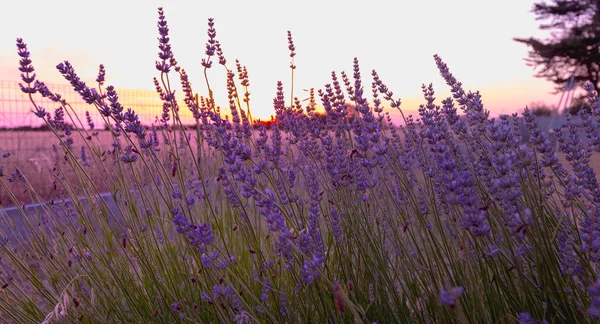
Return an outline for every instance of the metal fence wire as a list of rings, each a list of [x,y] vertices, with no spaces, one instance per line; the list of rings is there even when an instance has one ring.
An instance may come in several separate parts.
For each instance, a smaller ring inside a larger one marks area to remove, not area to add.
[[[21,92],[18,81],[0,81],[0,148],[11,151],[41,150],[45,148],[51,149],[44,141],[43,136],[34,136],[32,131],[44,125],[43,121],[32,113],[33,105],[27,95]],[[144,125],[152,125],[162,114],[162,101],[155,90],[147,90],[116,88],[121,105],[126,109],[131,108],[136,112]],[[69,84],[47,84],[48,88],[53,92],[61,95],[73,109],[86,126],[85,114],[88,110],[96,129],[105,129],[105,124],[95,106],[85,103]],[[34,94],[34,99],[37,104],[43,107],[54,116],[54,110],[60,105],[38,94]],[[178,99],[180,117],[184,124],[194,124],[193,116],[179,97]]]

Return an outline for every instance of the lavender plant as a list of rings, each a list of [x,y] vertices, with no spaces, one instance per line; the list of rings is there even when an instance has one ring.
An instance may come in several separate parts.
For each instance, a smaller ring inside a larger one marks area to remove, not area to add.
[[[547,135],[538,129],[532,111],[490,119],[478,92],[467,92],[438,55],[433,58],[452,95],[437,105],[432,85],[423,85],[424,104],[419,107],[418,116],[404,115],[400,102],[373,70],[369,102],[358,59],[354,59],[352,74],[332,72],[332,82],[316,93],[312,88],[306,106],[293,93],[296,48],[288,31],[292,85],[288,102],[282,81],[277,83],[274,105],[276,124],[272,130],[252,120],[248,70],[237,59],[231,68],[219,43],[213,18],[208,20],[208,39],[202,64],[208,91],[204,96],[194,94],[190,78],[174,57],[164,10],[159,7],[156,91],[163,102],[163,112],[152,125],[144,125],[135,111],[121,106],[116,88],[106,84],[106,68],[101,64],[95,86],[81,81],[70,62],[59,63],[56,68],[109,127],[114,141],[108,148],[99,142],[89,112],[83,123],[66,100],[39,81],[24,40],[17,39],[22,91],[30,97],[33,111],[55,134],[60,159],[51,172],[65,200],[48,202],[36,193],[24,174],[9,164],[0,169],[0,185],[6,191],[27,189],[42,205],[35,213],[27,210],[12,196],[20,219],[2,218],[0,316],[7,322],[238,322],[433,322],[490,323],[593,322],[600,315],[598,265],[600,258],[600,188],[589,159],[600,150],[595,127],[600,121],[597,93],[587,86],[590,111],[580,111],[581,127],[568,120],[566,129],[555,129],[560,150],[570,165],[561,165]],[[209,80],[216,60],[227,77],[227,108],[217,106]],[[404,125],[393,125],[390,113],[383,110],[386,104],[402,113]],[[36,95],[51,99],[58,107],[53,113],[36,103]],[[180,109],[188,109],[196,119],[192,127],[182,124]],[[98,181],[110,191],[114,206],[100,193]],[[521,140],[521,127],[527,127],[532,136],[529,144]],[[174,78],[178,76],[183,94],[181,99],[174,92]],[[102,171],[100,180],[88,177],[92,168]],[[66,181],[65,172],[75,172],[77,181]],[[326,118],[318,118],[317,105],[323,106]]]

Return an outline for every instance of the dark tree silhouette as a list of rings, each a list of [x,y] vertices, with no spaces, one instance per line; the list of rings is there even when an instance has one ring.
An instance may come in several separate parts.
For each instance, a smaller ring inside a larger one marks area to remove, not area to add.
[[[530,47],[530,51],[526,60],[528,65],[533,66],[537,71],[536,77],[546,78],[556,84],[557,91],[563,87],[573,75],[576,86],[589,81],[594,85],[595,89],[599,90],[600,72],[600,0],[551,0],[535,3],[532,10],[536,15],[538,20],[547,21],[540,25],[540,29],[551,31],[550,36],[545,41],[533,38],[514,38],[515,41],[523,43]]]

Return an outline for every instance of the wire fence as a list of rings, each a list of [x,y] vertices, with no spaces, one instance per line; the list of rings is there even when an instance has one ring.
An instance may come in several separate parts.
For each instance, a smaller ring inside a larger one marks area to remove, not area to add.
[[[27,94],[22,93],[17,81],[0,81],[0,149],[15,153],[19,151],[36,151],[53,149],[48,143],[50,133],[42,131],[32,131],[44,125],[43,120],[31,113],[33,106]],[[124,89],[117,89],[119,101],[125,109],[132,108],[137,114],[144,125],[152,125],[162,114],[162,102],[158,94],[152,90]],[[47,84],[48,88],[53,92],[61,95],[73,109],[87,128],[85,120],[85,112],[89,112],[96,129],[105,129],[105,124],[95,106],[85,103],[69,84]],[[58,104],[37,94],[33,94],[36,104],[43,107],[53,115]],[[194,118],[183,102],[178,102],[180,109],[180,116],[184,124],[194,124]]]
[[[51,140],[51,134],[47,131],[32,131],[45,123],[31,112],[33,105],[28,96],[20,90],[19,82],[13,81],[0,81],[0,151],[7,151],[12,153],[25,152],[33,153],[52,150],[52,143],[56,142]],[[147,90],[116,88],[122,107],[133,109],[138,115],[143,124],[148,125],[155,124],[158,117],[162,116],[162,102],[155,90]],[[86,126],[85,114],[88,110],[97,129],[105,129],[104,122],[95,106],[85,103],[69,84],[47,84],[48,88],[53,92],[61,95],[73,109]],[[537,122],[540,129],[548,131],[565,123],[564,114],[555,114],[551,117],[538,117]],[[58,104],[35,93],[33,98],[37,104],[43,107],[53,115]],[[195,123],[192,114],[179,97],[178,102],[180,108],[179,113],[183,123],[191,125]],[[523,137],[528,138],[528,132],[523,128]],[[110,134],[106,132],[105,137],[110,138]]]

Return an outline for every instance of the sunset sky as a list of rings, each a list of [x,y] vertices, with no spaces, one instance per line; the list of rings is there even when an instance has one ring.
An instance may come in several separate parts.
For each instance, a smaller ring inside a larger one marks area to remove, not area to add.
[[[375,69],[391,91],[402,98],[404,110],[415,111],[422,102],[421,84],[433,82],[439,101],[450,94],[436,67],[432,55],[439,54],[466,89],[481,91],[485,105],[494,115],[519,111],[532,102],[544,101],[550,105],[558,103],[558,97],[550,94],[554,87],[549,81],[533,78],[534,70],[523,62],[528,50],[525,45],[512,41],[513,37],[545,36],[538,28],[539,23],[531,11],[534,0],[463,0],[397,1],[393,7],[386,1],[368,1],[359,6],[349,1],[208,1],[117,1],[31,1],[26,3],[10,1],[3,4],[3,17],[0,21],[0,80],[15,80],[19,78],[15,39],[21,36],[29,46],[38,78],[48,83],[65,83],[54,66],[63,60],[69,60],[82,78],[91,82],[96,76],[98,64],[105,63],[108,83],[121,88],[153,89],[152,77],[159,75],[153,64],[157,56],[157,7],[163,6],[168,23],[175,57],[190,75],[195,91],[203,94],[205,89],[200,61],[205,55],[204,50],[208,17],[214,17],[217,36],[232,69],[236,57],[248,68],[251,85],[252,109],[255,116],[266,118],[271,115],[276,82],[282,80],[289,96],[290,74],[286,32],[292,31],[297,50],[295,92],[302,99],[308,95],[301,89],[320,88],[329,81],[331,71],[352,71],[352,59],[358,56],[367,93],[370,87],[370,70]],[[216,64],[209,74],[219,104],[226,105],[224,70]]]

